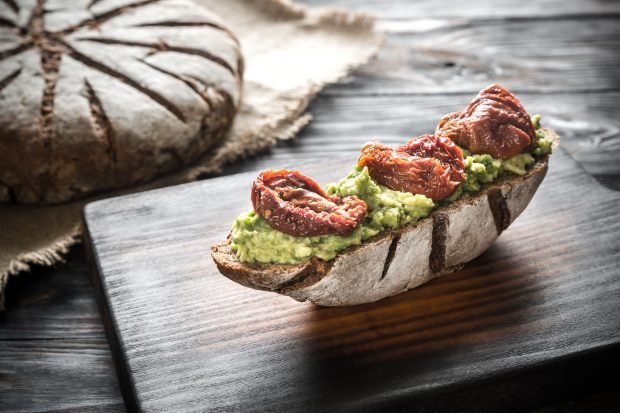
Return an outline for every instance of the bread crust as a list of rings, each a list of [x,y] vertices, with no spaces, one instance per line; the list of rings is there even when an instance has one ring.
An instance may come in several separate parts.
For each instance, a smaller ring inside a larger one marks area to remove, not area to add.
[[[313,258],[306,262],[294,265],[266,264],[249,264],[240,262],[230,247],[230,239],[212,247],[212,256],[220,272],[230,279],[250,288],[272,291],[289,296],[299,301],[309,301],[322,306],[346,306],[373,302],[414,288],[439,276],[456,271],[488,249],[497,238],[522,212],[529,203],[547,172],[549,155],[537,159],[524,176],[505,174],[492,184],[485,185],[482,190],[474,194],[466,194],[455,202],[438,207],[427,217],[414,224],[407,225],[396,230],[388,230],[366,241],[362,245],[346,248],[330,261]],[[555,147],[560,141],[554,131],[544,129],[546,137],[553,140]]]
[[[218,16],[188,0],[81,2],[73,7],[45,9],[43,2],[30,2],[22,6],[18,16],[8,8],[0,8],[0,19],[9,22],[0,26],[0,34],[6,42],[1,46],[0,83],[0,202],[46,204],[63,202],[101,191],[143,183],[194,163],[225,136],[240,105],[243,61],[238,41]]]

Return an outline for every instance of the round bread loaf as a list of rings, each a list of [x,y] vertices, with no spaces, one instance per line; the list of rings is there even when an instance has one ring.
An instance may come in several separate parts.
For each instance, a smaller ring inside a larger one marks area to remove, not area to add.
[[[238,41],[216,15],[188,0],[5,0],[0,3],[0,202],[55,203],[78,198],[97,191],[146,182],[158,176],[181,168],[195,161],[224,136],[231,124],[240,102],[243,62]]]

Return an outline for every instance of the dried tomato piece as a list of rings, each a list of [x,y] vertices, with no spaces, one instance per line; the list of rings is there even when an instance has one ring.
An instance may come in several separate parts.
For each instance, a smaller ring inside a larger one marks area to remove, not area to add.
[[[459,184],[465,180],[462,152],[450,141],[446,139],[440,139],[432,135],[415,138],[398,148],[392,148],[383,144],[375,142],[368,143],[363,146],[361,156],[358,162],[359,166],[368,168],[370,174],[376,181],[390,189],[424,195],[436,201],[450,196],[456,189]]]
[[[328,195],[317,182],[297,171],[285,170],[268,170],[261,173],[253,183],[251,199],[255,212],[266,220],[272,228],[294,236],[346,235],[353,231],[366,215],[367,211],[367,203],[355,196],[349,196],[342,198]]]
[[[450,140],[446,138],[440,138],[433,135],[426,135],[410,140],[396,149],[405,152],[410,155],[422,158],[436,158],[445,168],[450,168],[451,180],[461,182],[465,180],[464,170],[463,155],[462,151]]]
[[[439,121],[435,135],[447,138],[477,154],[489,154],[497,158],[507,159],[532,148],[535,141],[535,129],[528,114],[515,96],[499,84],[494,84],[481,91],[475,99],[471,101],[463,111],[449,114]]]

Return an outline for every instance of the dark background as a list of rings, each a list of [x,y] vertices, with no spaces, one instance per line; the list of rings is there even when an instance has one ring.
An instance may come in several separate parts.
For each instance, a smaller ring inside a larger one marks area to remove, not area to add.
[[[228,167],[225,174],[268,167],[274,160],[317,159],[350,153],[352,160],[364,141],[376,138],[392,144],[407,137],[431,132],[442,114],[459,109],[488,83],[500,82],[515,92],[529,111],[543,114],[543,124],[557,130],[562,138],[562,146],[603,184],[620,191],[620,1],[546,0],[526,3],[519,1],[435,1],[312,0],[303,2],[312,5],[333,5],[376,12],[379,16],[378,27],[389,32],[388,39],[377,59],[340,84],[326,88],[309,108],[314,119],[295,141],[280,144],[269,153],[241,164]],[[96,304],[83,248],[77,245],[68,256],[68,263],[54,268],[37,268],[10,281],[7,296],[8,309],[0,315],[0,411],[123,411],[123,405],[110,352]],[[570,411],[617,411],[620,401],[618,377],[608,387],[590,389],[576,399],[567,393],[562,403],[538,408],[543,412]]]

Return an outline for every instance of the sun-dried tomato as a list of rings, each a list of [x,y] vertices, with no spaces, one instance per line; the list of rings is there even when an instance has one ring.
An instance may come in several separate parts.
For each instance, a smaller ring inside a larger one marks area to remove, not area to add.
[[[435,135],[448,138],[476,154],[489,154],[497,158],[507,159],[532,148],[535,141],[535,132],[530,117],[516,97],[510,92],[500,85],[494,84],[481,91],[475,99],[471,101],[463,111],[449,114],[439,121]]]
[[[393,148],[377,142],[369,142],[363,146],[361,156],[358,162],[359,166],[368,168],[370,174],[377,182],[394,190],[424,195],[436,201],[450,196],[456,189],[459,184],[465,180],[462,151],[447,139],[440,139],[432,135],[426,135],[412,140],[397,148]]]
[[[406,152],[410,155],[423,158],[435,158],[445,167],[450,169],[451,177],[452,181],[461,182],[465,180],[464,172],[463,153],[451,140],[444,138],[440,138],[433,135],[425,135],[410,140],[406,143],[397,148],[397,150]]]
[[[255,212],[266,220],[272,228],[294,236],[345,235],[353,231],[366,215],[367,211],[367,203],[355,196],[349,196],[341,198],[328,195],[317,182],[297,171],[285,170],[268,170],[260,173],[253,184],[251,198]]]

